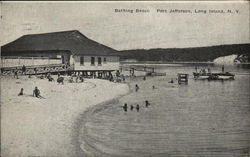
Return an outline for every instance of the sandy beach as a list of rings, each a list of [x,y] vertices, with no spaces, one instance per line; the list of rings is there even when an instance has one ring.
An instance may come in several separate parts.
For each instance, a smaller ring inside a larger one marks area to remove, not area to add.
[[[104,80],[94,79],[87,79],[82,83],[65,83],[64,85],[60,85],[56,82],[48,82],[46,79],[30,78],[26,76],[15,79],[11,77],[1,77],[1,156],[9,157],[20,156],[78,156],[77,136],[77,123],[79,116],[89,107],[111,100],[127,93],[129,90],[128,84],[114,83]],[[40,90],[42,95],[46,99],[33,98],[32,93],[35,86],[37,86]],[[17,96],[21,88],[24,88],[24,96]]]

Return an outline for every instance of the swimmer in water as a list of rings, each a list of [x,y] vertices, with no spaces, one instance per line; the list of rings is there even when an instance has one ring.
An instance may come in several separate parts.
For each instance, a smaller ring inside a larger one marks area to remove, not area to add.
[[[125,103],[123,107],[124,111],[127,112],[127,103]]]
[[[139,112],[140,107],[138,103],[136,106],[137,113],[138,112]]]

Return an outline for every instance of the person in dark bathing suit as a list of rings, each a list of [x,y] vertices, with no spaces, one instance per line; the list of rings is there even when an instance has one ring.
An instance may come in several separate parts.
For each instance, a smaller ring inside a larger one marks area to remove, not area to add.
[[[26,68],[24,64],[22,67],[22,74],[24,74],[25,76],[26,72]]]
[[[147,99],[145,102],[145,106],[148,107],[150,104]]]
[[[14,78],[17,78],[18,80],[18,71],[17,67],[14,71]]]
[[[174,83],[173,79],[172,79],[168,82],[170,83]]]
[[[133,111],[134,106],[132,104],[130,107],[131,111]]]
[[[152,87],[153,91],[155,88],[154,84]]]
[[[35,75],[37,75],[37,68],[34,68]]]
[[[123,107],[124,111],[127,112],[127,103],[125,103]]]
[[[40,95],[40,90],[36,87],[35,88],[33,91],[33,96],[34,96],[38,98],[45,98]]]
[[[136,106],[137,113],[138,112],[139,112],[140,107],[138,103]]]
[[[19,96],[23,95],[23,89],[22,87],[18,95]]]
[[[136,93],[139,89],[139,87],[136,83],[135,88]]]

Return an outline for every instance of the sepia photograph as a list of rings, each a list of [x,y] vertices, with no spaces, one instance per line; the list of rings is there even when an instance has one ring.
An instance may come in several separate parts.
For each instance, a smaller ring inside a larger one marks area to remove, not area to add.
[[[250,157],[250,1],[87,1],[1,1],[0,6],[0,34],[1,57],[0,64],[1,72],[0,76],[1,132],[1,147],[0,156],[5,157]]]

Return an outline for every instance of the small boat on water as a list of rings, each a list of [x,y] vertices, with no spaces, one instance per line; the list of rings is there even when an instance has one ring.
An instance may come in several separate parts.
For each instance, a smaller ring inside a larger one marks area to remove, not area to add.
[[[234,80],[235,75],[231,73],[227,72],[223,73],[212,73],[212,76],[208,79],[213,80]]]
[[[202,76],[198,76],[197,79],[199,79],[204,80],[209,78],[209,76],[207,75],[200,75]]]
[[[218,75],[218,76],[217,80],[218,79],[224,80],[233,79],[232,76],[224,76]]]
[[[201,73],[193,72],[194,77],[195,79],[204,80],[209,78],[209,74],[207,73]]]
[[[199,72],[197,72],[197,68],[196,67],[196,72],[193,72],[194,78],[198,80],[207,80],[205,79],[210,80],[234,80],[235,74],[233,74],[229,72],[224,72],[224,65],[222,68],[222,72],[214,73],[211,72],[209,68],[207,73],[205,69],[201,69],[201,71]]]
[[[223,73],[201,73],[193,72],[194,78],[198,80],[207,80],[205,79],[210,80],[234,80],[235,75],[231,73],[227,72]]]

